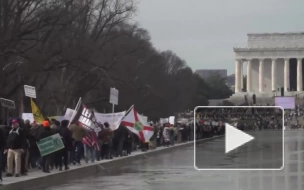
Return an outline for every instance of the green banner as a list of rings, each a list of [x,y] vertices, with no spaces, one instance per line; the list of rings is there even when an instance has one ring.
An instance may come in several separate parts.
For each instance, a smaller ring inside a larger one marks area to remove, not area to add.
[[[59,134],[55,134],[55,135],[50,136],[40,140],[41,141],[37,142],[37,145],[40,151],[42,157],[49,154],[55,152],[64,148],[64,145],[61,138]]]

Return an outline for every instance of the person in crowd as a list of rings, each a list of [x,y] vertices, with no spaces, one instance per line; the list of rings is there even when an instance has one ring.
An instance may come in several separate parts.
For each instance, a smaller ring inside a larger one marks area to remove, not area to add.
[[[41,162],[42,167],[42,171],[46,173],[50,173],[51,156],[52,155],[46,155],[42,156],[42,164]],[[43,125],[44,130],[41,135],[41,139],[38,140],[40,140],[53,135],[51,131],[50,124],[48,120],[44,120],[42,125]]]
[[[29,167],[28,168],[29,158],[29,150],[30,146],[29,142],[30,136],[30,129],[31,127],[30,122],[29,120],[25,120],[23,125],[19,126],[23,128],[25,139],[24,152],[21,156],[21,175],[27,175]]]
[[[114,131],[113,140],[113,153],[115,157],[122,156],[123,156],[123,145],[127,132],[128,134],[128,130],[125,126],[121,125]]]
[[[0,128],[0,185],[1,185],[3,181],[2,177],[3,165],[4,158],[3,160],[4,154],[3,155],[4,151],[4,150],[6,143],[6,138],[4,130],[1,126]]]
[[[51,170],[55,168],[56,169],[58,169],[59,165],[57,164],[59,164],[57,160],[59,154],[60,156],[60,151],[61,150],[57,151],[49,155],[50,162],[50,166]],[[54,136],[54,134],[59,134],[60,126],[60,122],[55,119],[51,119],[50,122],[50,126],[51,132]]]
[[[36,167],[39,169],[41,169],[41,165],[40,154],[39,147],[38,149],[37,143],[41,138],[42,133],[44,132],[44,128],[38,124],[38,123],[34,121],[31,125],[30,132],[29,131],[30,136],[29,140],[30,148],[29,150],[30,154],[30,162],[31,168],[35,169]]]
[[[72,161],[75,166],[76,162],[79,166],[81,163],[81,158],[83,154],[84,147],[82,141],[82,139],[86,136],[87,132],[84,127],[74,124],[73,124],[69,126],[69,128],[72,133],[73,146],[72,149],[71,154],[72,152]]]
[[[13,120],[12,123],[12,128],[8,136],[6,145],[7,159],[7,172],[6,176],[8,177],[12,177],[13,176],[14,164],[14,160],[15,162],[15,177],[20,177],[21,171],[21,156],[23,152],[24,154],[24,149],[26,144],[25,140],[26,141],[23,129],[19,127],[19,123],[17,120]]]
[[[68,154],[70,150],[72,150],[73,143],[72,138],[72,133],[68,128],[69,121],[67,120],[62,120],[61,123],[61,125],[59,129],[59,133],[61,137],[62,141],[64,145],[64,148],[58,151],[57,150],[56,159],[56,165],[59,166],[59,170],[62,171],[62,168],[64,164],[65,170],[67,170],[69,169],[68,164]]]
[[[163,130],[163,136],[165,144],[165,146],[169,147],[170,143],[170,130],[167,124],[165,124],[165,126]]]
[[[176,127],[174,125],[170,125],[170,126],[169,130],[170,128],[169,132],[170,140],[170,145],[173,146],[174,146],[175,141],[176,129],[175,131]]]
[[[132,132],[130,131],[128,131],[127,135],[126,133],[127,136],[125,140],[125,147],[126,155],[130,155],[132,151],[132,147],[134,139],[133,138]]]
[[[83,137],[82,142],[84,145],[84,149],[85,161],[87,164],[90,160],[92,164],[93,163],[95,162],[96,154],[96,148],[98,145],[97,140],[97,136],[95,132],[93,131],[88,131],[85,137]],[[95,137],[96,135],[96,139]]]
[[[105,126],[100,123],[98,123],[100,129],[101,129],[97,134],[97,141],[99,148],[100,146],[100,151],[96,151],[96,160],[99,161],[102,159],[103,159],[102,156],[103,152],[102,151],[102,146],[103,144],[102,139],[102,135],[104,127]]]
[[[4,125],[1,125],[0,128],[4,134],[4,139],[3,139],[5,144],[3,145],[5,145],[4,148],[2,156],[1,154],[2,160],[2,172],[5,172],[6,171],[7,163],[7,156],[5,156],[5,152],[6,144],[9,133],[11,129],[11,127],[7,125],[7,122],[5,122]]]
[[[152,150],[156,148],[157,136],[158,127],[155,123],[155,125],[150,125],[153,126],[154,133],[153,134],[151,138],[150,137],[150,142],[149,149],[151,149]]]
[[[56,130],[59,126],[60,124],[61,123],[55,119],[51,119],[50,122],[50,127],[51,129],[55,129]],[[59,124],[57,123],[59,122]]]
[[[110,149],[109,144],[112,139],[113,132],[109,127],[109,123],[105,122],[107,123],[104,123],[104,129],[102,131],[102,135],[101,133],[102,139],[102,149],[101,147],[102,153],[102,159],[111,159],[112,157],[112,155],[110,155]]]
[[[161,125],[158,127],[157,134],[157,146],[162,146],[163,144],[163,128]]]

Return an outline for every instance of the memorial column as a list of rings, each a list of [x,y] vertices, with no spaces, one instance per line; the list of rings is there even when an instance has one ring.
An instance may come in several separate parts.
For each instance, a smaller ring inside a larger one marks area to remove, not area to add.
[[[252,92],[252,81],[251,83],[252,77],[252,64],[251,60],[247,60],[247,73],[246,82],[247,92]]]
[[[259,92],[263,92],[264,84],[264,59],[260,59],[259,62]]]
[[[277,68],[276,65],[277,67],[276,63],[276,59],[272,59],[271,73],[272,87],[272,91],[277,91],[276,85],[277,87],[276,82],[276,72],[277,74],[276,69]]]
[[[241,72],[241,60],[236,60],[235,65],[235,93],[240,92],[241,88],[241,82],[240,78]]]
[[[244,64],[243,60],[241,60],[241,64],[240,69],[241,69],[240,74],[241,74],[240,81],[241,87],[240,88],[242,92],[244,88],[245,91],[244,86],[244,80],[243,67],[243,62]]]
[[[302,91],[303,89],[302,73],[302,58],[298,58],[297,61],[297,91]]]
[[[285,92],[290,91],[290,72],[289,67],[290,69],[289,60],[290,59],[284,59],[284,90]]]

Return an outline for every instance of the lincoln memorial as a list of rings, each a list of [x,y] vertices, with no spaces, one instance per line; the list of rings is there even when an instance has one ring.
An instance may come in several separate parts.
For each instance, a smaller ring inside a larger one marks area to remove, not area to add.
[[[248,40],[247,47],[239,48],[234,48],[235,56],[235,94],[232,96],[243,96],[247,94],[256,94],[257,97],[270,97],[275,95],[280,96],[283,90],[285,96],[289,96],[293,95],[304,96],[303,89],[303,73],[304,69],[303,65],[304,51],[304,32],[302,33],[262,33],[248,34]],[[243,82],[243,75],[247,76],[246,82]]]

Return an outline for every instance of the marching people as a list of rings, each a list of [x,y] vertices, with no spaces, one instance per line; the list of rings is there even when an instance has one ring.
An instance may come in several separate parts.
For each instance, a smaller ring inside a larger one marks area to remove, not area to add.
[[[0,127],[0,150],[5,149],[8,161],[2,159],[4,154],[0,154],[0,169],[4,169],[7,164],[7,172],[6,176],[19,176],[25,173],[30,169],[41,168],[43,172],[48,173],[52,170],[53,166],[61,171],[62,169],[69,170],[68,152],[72,151],[72,162],[80,164],[83,154],[86,162],[94,162],[99,159],[99,153],[102,159],[110,159],[114,156],[126,156],[139,147],[144,151],[151,150],[163,145],[168,146],[173,145],[179,141],[184,142],[191,140],[191,131],[195,129],[189,124],[183,124],[176,127],[169,127],[170,123],[164,123],[163,126],[158,124],[154,125],[154,135],[143,144],[138,136],[133,133],[121,124],[117,130],[112,131],[108,123],[104,124],[97,136],[96,132],[87,129],[74,123],[68,127],[69,121],[64,120],[60,122],[52,119],[51,123],[47,120],[43,121],[41,126],[36,121],[29,125],[29,121],[25,121],[23,126],[23,121],[11,120],[12,128]],[[64,148],[56,152],[47,155],[41,156],[37,145],[42,139],[58,133],[60,135]],[[199,126],[195,127],[199,130],[198,140],[202,137],[212,136],[220,133],[222,129],[215,126]],[[26,152],[28,149],[30,168],[26,164]],[[3,134],[8,137],[5,142],[2,137]],[[15,173],[13,169],[15,159]],[[180,131],[180,135],[178,138],[178,131]]]
[[[62,121],[61,122],[61,126],[60,126],[58,131],[63,143],[64,147],[64,148],[56,152],[55,158],[56,160],[56,164],[59,168],[59,171],[63,171],[62,170],[63,164],[66,171],[67,170],[69,169],[68,164],[68,156],[69,150],[72,150],[73,143],[72,138],[72,133],[68,128],[69,121],[68,120],[64,120]]]
[[[112,136],[113,132],[109,127],[109,123],[105,122],[107,123],[104,123],[104,128],[101,132],[102,141],[101,156],[102,159],[112,159],[112,155],[110,153],[110,146],[109,146],[111,139],[112,141]]]
[[[25,138],[24,153],[22,153],[21,158],[21,175],[27,175],[28,171],[29,155],[29,150],[30,146],[29,142],[30,136],[30,122],[29,120],[25,120],[23,124],[23,125],[19,126],[23,129]],[[22,120],[21,121],[22,123]]]
[[[72,152],[71,158],[72,156],[72,161],[75,166],[76,162],[79,166],[81,163],[81,158],[84,153],[84,147],[82,141],[82,140],[86,135],[87,132],[85,128],[81,126],[75,124],[71,124],[69,128],[72,133],[72,139],[73,143],[72,148],[71,154]]]
[[[4,154],[3,154],[6,142],[5,144],[5,142],[6,138],[5,133],[2,127],[0,129],[0,185],[1,185],[3,180],[2,179],[3,163],[4,159],[3,161]]]
[[[166,124],[163,130],[163,136],[165,143],[165,144],[168,148],[170,144],[170,130],[167,124]]]
[[[30,146],[29,153],[30,157],[29,160],[31,168],[35,169],[37,166],[40,170],[41,168],[41,162],[39,149],[37,145],[37,143],[41,138],[41,136],[44,131],[43,127],[39,125],[39,124],[34,121],[31,125],[30,131],[29,134],[29,142]]]
[[[98,146],[97,140],[97,136],[95,132],[96,131],[87,131],[87,133],[85,137],[83,137],[82,142],[84,145],[84,151],[85,161],[87,164],[90,160],[92,164],[93,163],[95,162],[96,154],[96,149]]]
[[[5,153],[7,153],[7,172],[6,176],[9,177],[13,176],[14,173],[16,177],[20,177],[21,171],[21,156],[24,151],[26,145],[26,141],[23,129],[20,128],[18,120],[13,120],[12,123],[12,128],[10,132],[9,133],[7,140]],[[14,162],[15,164],[15,174],[14,171]]]
[[[48,154],[50,155],[46,155],[42,156],[41,167],[42,165],[42,171],[46,173],[50,173],[50,169],[52,154]],[[49,121],[46,120],[42,122],[44,123],[42,124],[44,129],[41,135],[41,139],[40,137],[39,142],[40,140],[53,135],[51,131],[50,125]]]

